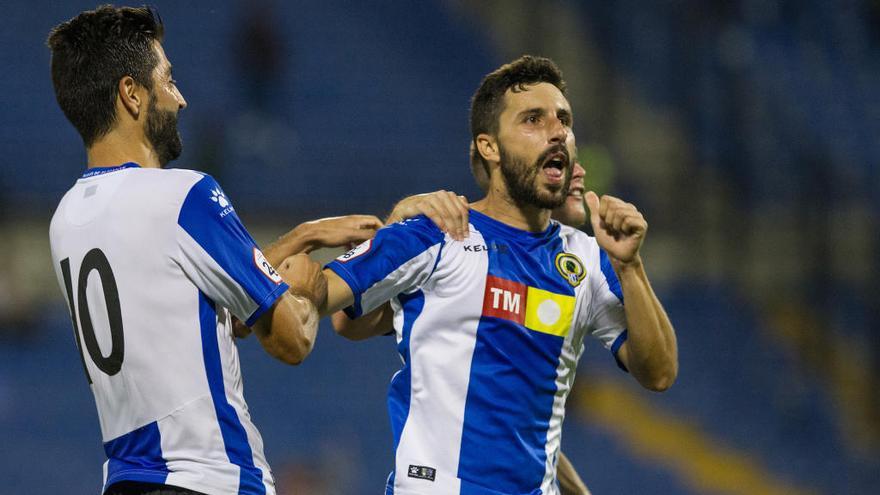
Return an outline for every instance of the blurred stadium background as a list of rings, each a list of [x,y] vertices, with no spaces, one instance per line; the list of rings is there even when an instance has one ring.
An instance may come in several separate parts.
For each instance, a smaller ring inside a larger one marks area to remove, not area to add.
[[[651,224],[645,255],[648,269],[678,331],[681,366],[678,384],[660,396],[639,389],[595,342],[587,347],[566,421],[563,447],[595,494],[866,494],[880,491],[880,450],[878,222],[880,209],[880,2],[815,0],[583,0],[282,1],[188,2],[156,0],[167,29],[165,47],[189,106],[179,120],[186,150],[175,166],[204,170],[218,177],[251,231],[264,243],[306,218],[350,213],[384,214],[403,195],[445,188],[478,198],[466,165],[468,100],[484,73],[523,53],[550,55],[565,72],[576,117],[576,132],[590,187],[627,198],[639,206]],[[3,162],[0,188],[0,415],[0,493],[98,493],[103,455],[95,407],[79,365],[67,313],[49,263],[47,223],[60,196],[85,167],[81,142],[54,102],[44,41],[51,26],[95,5],[87,2],[8,0],[0,33],[0,144]],[[391,465],[391,438],[383,399],[388,381],[400,364],[390,339],[354,344],[337,337],[324,325],[312,356],[300,368],[287,368],[264,355],[252,339],[240,342],[245,390],[283,494],[379,494]]]

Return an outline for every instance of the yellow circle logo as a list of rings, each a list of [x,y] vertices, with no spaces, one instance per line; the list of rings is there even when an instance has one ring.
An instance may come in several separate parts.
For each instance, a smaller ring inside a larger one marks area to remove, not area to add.
[[[555,259],[555,265],[560,274],[564,277],[571,286],[576,287],[583,281],[586,276],[586,271],[584,265],[578,257],[570,253],[560,252]]]

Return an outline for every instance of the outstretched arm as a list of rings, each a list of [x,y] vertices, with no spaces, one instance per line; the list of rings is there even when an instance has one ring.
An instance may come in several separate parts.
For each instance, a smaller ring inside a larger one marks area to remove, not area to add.
[[[377,217],[370,215],[349,215],[347,216],[333,217],[304,222],[282,236],[263,250],[264,254],[269,262],[275,267],[286,258],[301,253],[308,253],[318,248],[329,247],[349,246],[353,244],[358,244],[373,237],[378,229],[384,225]]]
[[[608,255],[621,286],[623,294],[628,334],[627,340],[620,348],[618,357],[642,386],[655,391],[663,391],[669,388],[677,378],[678,362],[676,335],[671,323],[649,282],[639,252],[647,231],[647,223],[642,215],[633,205],[611,196],[605,195],[601,199],[591,190],[586,196],[593,228],[597,243]]]
[[[423,214],[433,221],[439,228],[457,240],[465,239],[468,234],[468,206],[466,198],[452,192],[440,190],[432,193],[420,194],[407,197],[397,203],[385,223],[394,223]],[[338,334],[352,340],[361,340],[385,334],[393,329],[393,310],[388,302],[375,310],[356,319],[349,318],[345,313],[338,311],[331,316],[334,328]]]

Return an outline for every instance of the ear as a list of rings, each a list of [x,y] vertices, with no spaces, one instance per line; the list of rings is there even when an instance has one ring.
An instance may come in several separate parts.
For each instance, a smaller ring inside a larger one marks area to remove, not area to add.
[[[500,162],[500,154],[497,141],[493,136],[485,133],[481,133],[476,138],[476,148],[480,155],[488,162]]]
[[[143,90],[142,86],[137,83],[131,76],[123,76],[118,83],[118,91],[117,96],[124,109],[136,120],[140,114],[145,108],[146,103],[146,94]]]

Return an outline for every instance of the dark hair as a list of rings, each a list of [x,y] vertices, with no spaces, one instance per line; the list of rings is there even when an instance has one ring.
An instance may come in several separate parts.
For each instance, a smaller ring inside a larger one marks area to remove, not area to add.
[[[148,90],[152,90],[152,73],[158,62],[153,46],[153,41],[162,41],[165,29],[159,16],[149,7],[118,7],[103,5],[92,11],[86,11],[52,29],[47,40],[51,53],[51,72],[56,98],[64,114],[80,134],[86,147],[90,147],[97,139],[109,132],[116,120],[115,103],[120,79],[128,75]]]
[[[499,68],[485,76],[471,101],[470,123],[473,142],[481,132],[496,135],[499,128],[499,118],[504,109],[504,95],[508,89],[514,92],[523,91],[525,86],[545,82],[555,86],[565,95],[566,86],[561,72],[554,62],[547,58],[525,55]]]

